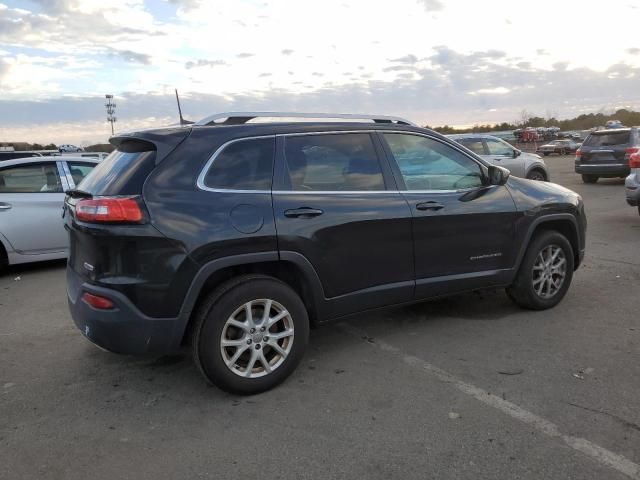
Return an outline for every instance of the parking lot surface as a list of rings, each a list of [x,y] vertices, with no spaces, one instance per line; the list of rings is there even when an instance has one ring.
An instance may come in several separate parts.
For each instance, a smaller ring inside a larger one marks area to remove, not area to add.
[[[472,293],[414,306],[362,315],[312,331],[309,349],[300,367],[281,387],[254,397],[235,397],[205,384],[188,355],[168,357],[129,357],[107,353],[93,346],[76,330],[67,311],[63,262],[13,267],[0,273],[0,479],[276,478],[281,479],[325,478],[551,479],[640,479],[640,329],[638,295],[640,283],[640,216],[625,203],[622,179],[604,180],[585,186],[573,171],[573,156],[544,158],[555,182],[579,192],[585,200],[588,218],[586,257],[564,301],[551,311],[535,312],[520,310],[500,291]]]

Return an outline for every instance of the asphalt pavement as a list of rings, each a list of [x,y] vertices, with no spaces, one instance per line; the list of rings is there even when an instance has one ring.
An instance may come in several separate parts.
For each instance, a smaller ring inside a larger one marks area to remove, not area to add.
[[[188,355],[165,357],[129,357],[103,352],[88,342],[73,325],[66,307],[64,261],[16,267],[0,272],[0,479],[246,479],[307,479],[355,478],[378,479],[640,479],[640,215],[625,203],[622,180],[605,180],[586,186],[573,171],[573,156],[545,158],[554,181],[579,192],[585,200],[589,224],[586,256],[564,301],[556,308],[542,312],[521,311],[500,291],[473,293],[399,309],[364,315],[313,330],[308,352],[298,370],[280,387],[255,397],[235,397],[205,384]]]

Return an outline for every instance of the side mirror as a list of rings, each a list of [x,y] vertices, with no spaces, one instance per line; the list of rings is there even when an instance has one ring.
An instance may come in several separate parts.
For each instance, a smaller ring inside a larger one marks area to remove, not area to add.
[[[521,155],[522,152],[520,150],[516,149],[514,149],[513,152],[513,158],[516,158]]]
[[[504,185],[507,181],[510,175],[510,171],[508,169],[501,167],[492,165],[488,167],[488,173],[489,181],[490,185]]]

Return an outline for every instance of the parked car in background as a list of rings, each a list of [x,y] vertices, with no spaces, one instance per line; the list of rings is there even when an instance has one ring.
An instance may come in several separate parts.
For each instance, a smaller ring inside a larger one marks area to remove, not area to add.
[[[61,216],[65,192],[76,187],[98,162],[96,159],[61,156],[14,159],[0,163],[0,264],[4,265],[62,258],[67,256],[68,237]]]
[[[636,206],[638,208],[638,212],[640,215],[640,150],[638,152],[631,154],[629,158],[629,163],[630,173],[625,180],[625,190],[627,203],[632,206]]]
[[[95,158],[102,160],[106,158],[109,154],[105,152],[83,152],[79,155],[82,157]]]
[[[540,146],[535,152],[547,156],[551,154],[557,154],[562,155],[571,154],[575,153],[580,146],[581,145],[573,140],[565,139],[561,140],[555,140],[548,143]]]
[[[629,163],[629,155],[640,151],[640,129],[636,127],[627,128],[605,129],[591,132],[576,152],[575,163],[575,172],[582,175],[582,180],[586,183],[596,183],[599,178],[623,178],[630,174]]]
[[[548,170],[544,161],[539,155],[523,152],[517,149],[507,142],[497,137],[486,134],[456,134],[446,136],[464,146],[485,160],[495,165],[501,166],[508,169],[512,175],[533,180],[550,181],[550,175]]]
[[[37,157],[41,157],[42,155],[40,153],[32,151],[0,151],[0,161],[11,160],[22,158]]]
[[[82,148],[74,145],[68,144],[63,144],[58,147],[60,153],[75,152],[82,152],[83,150]]]
[[[123,354],[168,353],[190,346],[197,366],[207,380],[233,393],[254,394],[273,387],[289,377],[304,355],[311,326],[359,312],[483,288],[505,287],[510,298],[521,307],[542,310],[561,302],[584,255],[586,217],[581,196],[558,185],[511,177],[507,169],[491,164],[450,139],[397,118],[373,117],[356,123],[354,116],[325,114],[327,118],[349,118],[350,122],[246,123],[259,113],[229,113],[209,116],[188,127],[132,132],[109,139],[118,148],[65,198],[65,220],[70,236],[70,256],[67,265],[67,294],[71,315],[80,332],[96,345]]]

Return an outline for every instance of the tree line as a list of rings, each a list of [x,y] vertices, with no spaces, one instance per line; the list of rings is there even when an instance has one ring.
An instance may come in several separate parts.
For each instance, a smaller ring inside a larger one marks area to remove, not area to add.
[[[559,127],[562,131],[585,130],[600,126],[604,126],[607,121],[612,120],[619,120],[624,126],[635,126],[640,125],[640,112],[632,111],[624,109],[619,109],[613,113],[607,114],[603,112],[583,114],[571,119],[559,120],[552,116],[545,118],[531,114],[524,109],[521,113],[521,119],[512,123],[504,122],[497,124],[477,124],[470,128],[460,129],[446,125],[438,127],[428,127],[443,134],[464,133],[484,133],[494,131],[505,131],[528,127]]]

